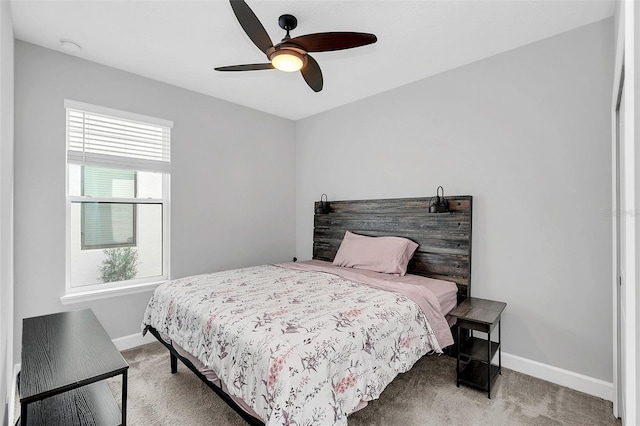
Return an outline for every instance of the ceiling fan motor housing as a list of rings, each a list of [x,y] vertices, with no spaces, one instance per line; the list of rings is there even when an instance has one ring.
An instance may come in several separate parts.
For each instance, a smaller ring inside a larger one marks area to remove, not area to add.
[[[292,15],[288,14],[284,14],[279,17],[278,22],[279,26],[283,29],[287,31],[294,30],[297,26],[297,19]]]

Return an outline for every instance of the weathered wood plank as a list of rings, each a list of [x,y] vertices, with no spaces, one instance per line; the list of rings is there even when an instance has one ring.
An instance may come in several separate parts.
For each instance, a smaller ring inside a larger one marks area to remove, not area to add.
[[[469,250],[469,246],[468,233],[434,233],[427,231],[420,230],[416,231],[403,231],[393,232],[394,236],[407,238],[419,244],[418,252],[439,253],[443,253],[463,255],[468,254]],[[316,228],[314,240],[316,242],[339,246],[341,243],[347,229],[338,229]],[[376,237],[381,236],[390,236],[389,230],[364,230],[351,228],[347,230],[357,234]]]
[[[422,253],[415,253],[409,265],[408,270],[412,270],[420,275],[439,275],[455,277],[469,277],[470,265],[468,256],[462,256],[442,254]]]
[[[363,200],[335,201],[329,200],[330,209],[330,213],[347,213],[351,212],[366,213],[380,213],[417,212],[427,212],[433,197],[423,197],[419,198],[397,199]],[[450,211],[471,211],[471,196],[446,196]],[[318,204],[320,202],[316,202],[314,206]]]
[[[408,232],[418,230],[428,230],[432,232],[456,232],[458,233],[470,230],[471,225],[467,215],[458,215],[449,213],[437,214],[407,214],[397,213],[391,218],[392,214],[355,214],[333,214],[315,215],[314,222],[314,226],[318,228],[338,229],[384,230],[401,232],[404,231]]]

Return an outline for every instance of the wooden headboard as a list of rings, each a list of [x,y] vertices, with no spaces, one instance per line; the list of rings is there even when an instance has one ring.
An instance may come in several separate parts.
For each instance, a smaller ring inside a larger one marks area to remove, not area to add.
[[[342,201],[329,201],[329,212],[325,214],[314,214],[313,259],[332,261],[347,230],[358,234],[370,236],[396,236],[408,238],[420,244],[408,267],[408,273],[456,282],[458,286],[458,304],[470,295],[471,270],[472,196],[446,196],[450,211],[445,213],[428,213],[431,197],[417,198]]]

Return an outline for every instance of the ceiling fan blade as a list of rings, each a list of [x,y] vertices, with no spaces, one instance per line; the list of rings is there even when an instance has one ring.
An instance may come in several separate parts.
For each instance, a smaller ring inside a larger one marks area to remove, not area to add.
[[[218,67],[214,69],[217,71],[247,71],[258,70],[275,69],[271,63],[263,63],[261,64],[252,64],[238,65]]]
[[[374,34],[353,32],[326,32],[324,33],[317,33],[304,35],[293,38],[287,41],[287,43],[292,43],[301,47],[308,52],[317,52],[332,51],[352,48],[371,44],[376,42],[377,38]]]
[[[262,51],[265,53],[273,46],[273,44],[268,34],[259,20],[244,0],[230,0],[231,6],[240,24],[253,43]]]
[[[301,69],[301,73],[303,77],[311,89],[317,92],[321,91],[323,87],[323,76],[320,68],[316,60],[309,55],[307,55],[307,64]]]

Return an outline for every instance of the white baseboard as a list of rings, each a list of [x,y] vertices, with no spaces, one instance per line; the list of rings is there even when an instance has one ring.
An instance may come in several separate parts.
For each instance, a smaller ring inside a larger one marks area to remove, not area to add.
[[[134,334],[114,339],[112,341],[118,350],[121,351],[134,348],[139,346],[157,341],[150,332],[143,337],[141,332]]]
[[[502,366],[509,369],[576,390],[591,395],[610,401],[613,401],[613,384],[602,380],[538,362],[518,356],[502,352]],[[149,332],[144,338],[140,332],[132,335],[122,337],[113,340],[113,344],[121,351],[157,341]]]
[[[545,364],[518,356],[502,352],[502,366],[509,369],[582,392],[591,395],[610,401],[613,401],[613,383]]]

